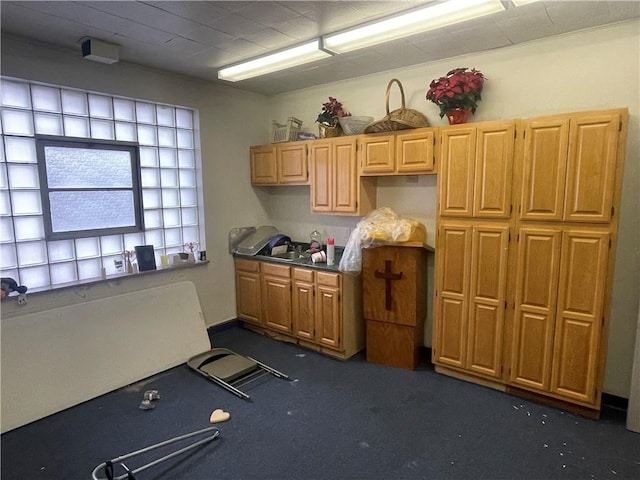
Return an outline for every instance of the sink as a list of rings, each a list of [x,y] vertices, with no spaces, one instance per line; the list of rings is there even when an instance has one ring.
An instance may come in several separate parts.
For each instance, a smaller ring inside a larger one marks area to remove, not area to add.
[[[294,251],[290,251],[283,253],[279,254],[271,255],[271,259],[272,258],[288,261],[292,261],[297,260],[300,258],[300,254]]]

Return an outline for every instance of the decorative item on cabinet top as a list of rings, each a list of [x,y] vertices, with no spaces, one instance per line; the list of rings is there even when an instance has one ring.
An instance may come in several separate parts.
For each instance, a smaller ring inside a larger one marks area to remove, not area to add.
[[[387,114],[381,119],[372,123],[366,127],[364,133],[375,133],[425,127],[429,126],[428,119],[419,111],[412,109],[405,108],[405,100],[404,91],[401,82],[397,79],[393,79],[387,84],[386,95],[386,110]],[[402,107],[390,112],[389,107],[390,88],[395,82],[399,88],[401,95],[401,103]]]
[[[299,132],[303,122],[295,117],[289,116],[286,124],[280,124],[273,120],[272,123],[272,143],[288,142],[297,140]]]
[[[466,67],[451,70],[443,77],[434,80],[430,83],[430,87],[426,93],[426,99],[438,105],[440,110],[439,114],[441,119],[446,115],[450,124],[457,124],[466,123],[469,113],[475,113],[477,106],[477,102],[481,101],[481,93],[483,89],[485,78],[482,73],[474,68],[472,70]]]
[[[345,135],[358,135],[364,133],[367,126],[373,122],[374,118],[369,116],[349,116],[345,117],[339,117],[339,122]]]
[[[322,111],[318,116],[316,120],[319,126],[319,134],[320,138],[334,137],[339,136],[342,130],[339,121],[340,117],[349,117],[351,114],[343,108],[343,104],[334,97],[329,97],[329,101],[324,103],[322,107]]]

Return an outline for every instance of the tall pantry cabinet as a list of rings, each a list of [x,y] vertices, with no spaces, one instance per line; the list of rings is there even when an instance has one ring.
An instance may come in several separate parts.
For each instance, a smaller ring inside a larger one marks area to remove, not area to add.
[[[436,294],[433,360],[440,371],[485,383],[501,389],[571,405],[594,417],[599,410],[606,348],[606,342],[628,114],[626,108],[516,120],[509,131],[508,122],[490,122],[443,129],[440,160],[438,231],[436,251]]]

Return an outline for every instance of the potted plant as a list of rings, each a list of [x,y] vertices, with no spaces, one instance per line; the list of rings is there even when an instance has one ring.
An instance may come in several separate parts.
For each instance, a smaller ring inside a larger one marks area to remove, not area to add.
[[[457,68],[450,71],[445,76],[431,82],[430,87],[427,91],[426,98],[439,106],[441,118],[447,115],[450,124],[461,123],[465,123],[468,117],[469,113],[475,113],[477,106],[477,102],[481,100],[481,94],[484,84],[485,78],[482,72],[475,69],[471,69],[466,68]]]
[[[327,137],[338,136],[340,132],[340,126],[338,121],[339,117],[343,117],[350,116],[350,113],[343,109],[343,104],[333,97],[329,97],[329,102],[323,103],[322,110],[315,121],[319,124],[320,133],[320,137]]]

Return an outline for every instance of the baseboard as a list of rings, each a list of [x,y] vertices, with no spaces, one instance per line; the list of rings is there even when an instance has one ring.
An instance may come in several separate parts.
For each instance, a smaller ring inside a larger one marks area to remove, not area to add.
[[[237,327],[241,326],[241,321],[236,318],[234,318],[219,324],[214,325],[207,328],[207,333],[208,331],[209,336]]]
[[[620,397],[612,394],[604,393],[602,395],[601,403],[603,407],[611,408],[627,412],[629,400],[623,397]]]

